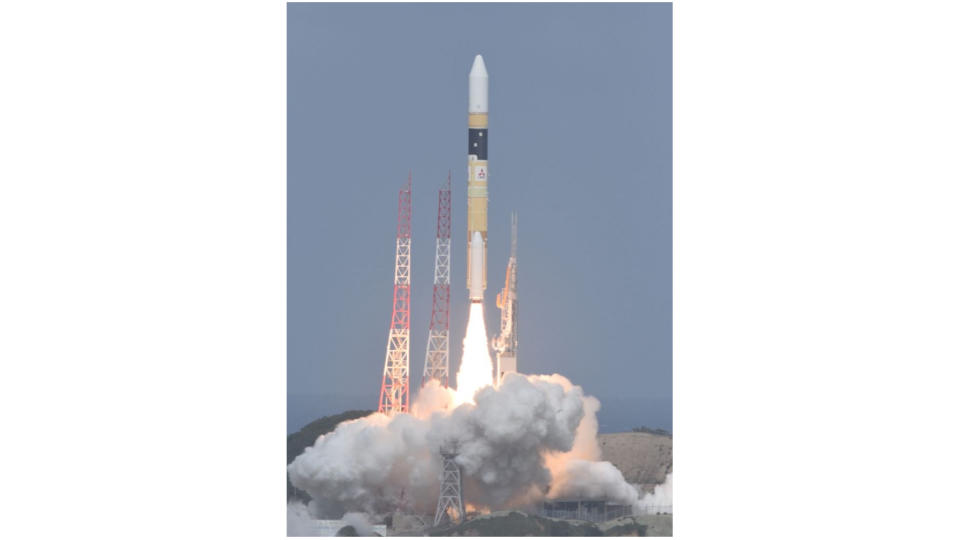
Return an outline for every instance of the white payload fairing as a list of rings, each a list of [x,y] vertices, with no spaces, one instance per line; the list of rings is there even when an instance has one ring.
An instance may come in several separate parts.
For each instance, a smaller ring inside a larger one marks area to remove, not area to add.
[[[487,149],[488,143],[488,99],[489,79],[482,56],[476,55],[469,76],[468,125],[468,217],[467,284],[471,303],[483,302],[483,293],[486,287],[487,221],[488,193],[487,189],[488,177]]]

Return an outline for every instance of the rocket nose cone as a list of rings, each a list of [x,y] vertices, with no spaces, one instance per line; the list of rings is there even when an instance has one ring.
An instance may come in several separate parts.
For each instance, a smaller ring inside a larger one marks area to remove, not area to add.
[[[477,54],[475,58],[469,75],[471,77],[488,77],[488,75],[482,55]]]

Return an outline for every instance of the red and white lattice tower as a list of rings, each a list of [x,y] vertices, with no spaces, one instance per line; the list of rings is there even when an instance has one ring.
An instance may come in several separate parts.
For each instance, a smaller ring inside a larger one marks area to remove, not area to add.
[[[410,282],[411,210],[411,192],[412,174],[410,174],[405,188],[400,190],[399,197],[395,271],[392,315],[387,346],[379,404],[379,412],[389,414],[404,413],[408,411],[409,395]]]
[[[448,387],[449,371],[449,312],[450,290],[450,254],[451,232],[451,204],[450,173],[446,185],[439,190],[439,196],[434,283],[433,288],[432,310],[422,384],[426,384],[431,379],[437,379],[444,387]]]

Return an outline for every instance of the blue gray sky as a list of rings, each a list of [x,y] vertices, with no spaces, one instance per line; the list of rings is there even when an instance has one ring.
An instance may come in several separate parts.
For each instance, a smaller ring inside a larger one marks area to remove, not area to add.
[[[452,171],[453,219],[451,326],[451,371],[456,372],[466,320],[465,254],[467,77],[474,55],[483,54],[490,76],[488,286],[485,305],[488,334],[500,325],[494,297],[502,284],[509,248],[509,212],[519,213],[520,372],[561,373],[602,401],[601,431],[619,431],[642,425],[672,429],[672,7],[662,4],[291,4],[288,14],[288,433],[316,418],[351,408],[376,408],[391,308],[398,189],[413,172],[411,366],[413,388],[420,384],[430,314],[438,189]]]

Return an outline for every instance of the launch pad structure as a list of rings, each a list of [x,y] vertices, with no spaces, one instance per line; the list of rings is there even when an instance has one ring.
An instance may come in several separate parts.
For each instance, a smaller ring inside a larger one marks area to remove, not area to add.
[[[517,372],[518,326],[518,312],[517,279],[518,275],[517,262],[517,215],[514,211],[511,215],[511,250],[506,271],[505,284],[501,292],[497,294],[496,303],[501,312],[500,334],[492,340],[492,347],[497,354],[495,382],[498,386],[506,373]]]
[[[398,217],[392,316],[389,330],[378,411],[390,415],[407,412],[409,405],[409,363],[410,333],[410,284],[411,268],[410,264],[411,232],[411,195],[412,171],[408,176],[406,186],[399,191],[398,202]]]
[[[447,183],[439,191],[434,281],[432,303],[432,309],[422,383],[425,384],[432,379],[438,380],[444,388],[449,386],[449,316],[450,294],[450,257],[451,235],[451,177],[448,171]]]
[[[456,452],[442,450],[440,454],[442,459],[442,478],[441,489],[434,521],[434,526],[438,526],[447,520],[457,523],[462,522],[465,516],[462,493],[463,492],[461,471],[459,465],[455,462]]]

